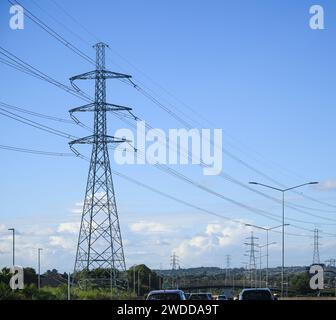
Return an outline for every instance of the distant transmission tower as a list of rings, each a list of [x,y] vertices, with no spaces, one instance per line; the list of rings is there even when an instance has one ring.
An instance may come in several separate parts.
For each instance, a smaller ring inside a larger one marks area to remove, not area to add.
[[[335,268],[336,266],[336,259],[332,258],[328,260],[326,260],[326,262],[328,267],[332,267]]]
[[[313,264],[320,264],[320,260],[319,247],[320,243],[319,242],[319,231],[318,229],[314,229],[314,247],[313,260]]]
[[[93,103],[70,110],[70,115],[74,112],[94,112],[94,131],[92,135],[70,142],[69,146],[73,149],[75,144],[92,144],[92,151],[81,223],[75,265],[75,274],[80,273],[79,282],[91,282],[102,285],[108,284],[112,287],[123,286],[121,280],[121,272],[126,272],[126,267],[121,234],[110,165],[108,147],[109,143],[121,143],[127,140],[107,135],[106,111],[130,111],[130,108],[106,103],[106,79],[129,79],[131,76],[105,70],[105,43],[97,43],[94,47],[96,51],[96,70],[69,78],[72,84],[74,80],[95,80],[95,99]]]
[[[225,284],[230,277],[230,273],[231,261],[231,255],[226,255],[226,263],[225,278]]]
[[[174,251],[173,254],[171,256],[171,263],[172,271],[176,271],[176,270],[180,269],[179,258]],[[174,288],[178,289],[179,285],[178,277],[176,272],[173,272],[172,275],[172,288]]]
[[[256,263],[256,258],[255,253],[257,252],[256,247],[258,247],[258,245],[256,242],[256,241],[258,238],[254,236],[253,231],[251,233],[251,237],[245,238],[250,241],[244,244],[250,248],[247,251],[249,258],[249,266],[250,278],[251,286],[252,286],[254,282],[255,286],[257,283],[257,276],[256,272],[257,268]]]
[[[171,257],[171,264],[172,270],[178,270],[180,267],[179,263],[179,259],[175,252],[174,251]]]

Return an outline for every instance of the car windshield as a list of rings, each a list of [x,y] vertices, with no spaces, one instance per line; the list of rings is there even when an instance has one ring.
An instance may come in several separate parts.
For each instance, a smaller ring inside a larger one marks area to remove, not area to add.
[[[251,291],[247,291],[243,292],[243,300],[272,300],[272,298],[270,292],[266,290],[249,290]]]
[[[156,294],[151,294],[148,298],[148,300],[181,300],[179,293],[160,293]]]

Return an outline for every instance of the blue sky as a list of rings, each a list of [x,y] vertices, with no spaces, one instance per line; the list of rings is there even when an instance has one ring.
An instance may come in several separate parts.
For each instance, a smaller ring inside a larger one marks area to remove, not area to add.
[[[107,63],[110,69],[131,74],[157,93],[159,100],[174,106],[174,111],[187,113],[192,118],[196,117],[181,101],[196,110],[213,124],[200,120],[204,128],[223,128],[223,148],[287,186],[312,180],[320,181],[325,188],[305,188],[304,193],[314,198],[335,205],[336,178],[333,169],[335,155],[333,130],[336,113],[334,108],[336,9],[335,1],[317,1],[325,10],[325,30],[312,31],[309,27],[309,11],[312,1],[145,1],[98,1],[55,0],[96,37],[88,33],[55,5],[52,0],[21,0],[24,6],[90,56],[94,58],[94,50],[87,44],[95,44],[97,37],[110,45]],[[88,163],[75,158],[55,158],[17,153],[1,150],[0,183],[1,198],[0,221],[1,228],[0,265],[8,265],[10,261],[10,237],[6,228],[14,226],[19,230],[17,261],[24,265],[35,265],[37,247],[44,247],[44,268],[72,270],[77,236],[76,226],[80,219],[80,204],[83,200],[87,175]],[[245,259],[243,241],[251,231],[161,197],[115,176],[114,180],[128,267],[143,262],[154,268],[169,266],[169,256],[174,249],[179,254],[182,266],[225,265],[225,254],[232,254],[232,263],[238,267]],[[0,5],[0,45],[64,84],[68,82],[69,77],[92,69],[91,65],[66,48],[26,18],[24,30],[13,31],[9,27],[9,4],[3,0]],[[80,100],[51,85],[0,64],[1,76],[1,101],[45,114],[66,118],[69,109],[84,104]],[[271,226],[276,222],[249,212],[192,187],[149,166],[118,166],[112,162],[114,168],[153,187],[223,215],[260,225]],[[1,144],[33,149],[68,152],[67,140],[25,126],[0,115]],[[108,98],[110,102],[132,106],[135,113],[154,127],[166,129],[182,126],[130,87],[116,82],[108,82]],[[276,203],[217,177],[204,176],[198,166],[173,166],[174,169],[231,198],[278,215],[282,208]],[[312,239],[288,236],[287,264],[310,264],[312,257]],[[243,183],[253,180],[270,183],[264,178],[224,155],[222,170]],[[336,233],[336,226],[324,219],[305,215],[288,209],[287,216],[316,223],[298,225],[310,229],[317,227],[327,233]],[[291,202],[315,209],[308,212],[333,219],[332,207],[309,201],[296,194],[288,194]],[[81,127],[31,118],[80,137],[88,134]],[[322,241],[321,256],[325,260],[333,256],[335,239],[325,235]],[[280,265],[280,236],[274,233],[272,240],[278,242],[271,250],[270,263],[274,266]],[[111,115],[108,123],[110,133],[125,125]],[[82,88],[92,93],[93,83],[82,83]],[[288,232],[310,234],[290,227]],[[90,126],[92,118],[84,116],[83,121]],[[157,83],[170,91],[177,99],[166,93]],[[90,154],[89,147],[82,147],[81,152]],[[257,232],[262,244],[265,236]]]

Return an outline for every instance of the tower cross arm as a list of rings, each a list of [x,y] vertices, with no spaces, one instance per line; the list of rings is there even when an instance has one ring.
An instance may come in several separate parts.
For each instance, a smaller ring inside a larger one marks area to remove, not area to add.
[[[110,79],[117,79],[124,78],[128,79],[132,78],[132,76],[125,74],[114,72],[106,70],[95,70],[74,76],[70,78],[70,82],[72,82],[76,80],[90,80],[99,78]]]
[[[123,138],[120,138],[112,136],[107,135],[99,136],[92,135],[86,137],[74,140],[70,142],[69,143],[70,146],[77,144],[93,144],[98,142],[99,143],[125,143],[123,142],[131,143],[131,141],[127,139]]]
[[[131,111],[132,109],[132,108],[125,106],[118,105],[116,104],[104,103],[104,107],[98,111]],[[70,114],[76,112],[92,112],[97,111],[96,109],[96,105],[95,103],[91,103],[86,105],[74,108],[70,110],[69,111]]]

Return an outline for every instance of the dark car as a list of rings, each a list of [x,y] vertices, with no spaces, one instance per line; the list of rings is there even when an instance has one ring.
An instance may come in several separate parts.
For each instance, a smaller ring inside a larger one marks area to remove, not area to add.
[[[185,293],[186,300],[189,300],[190,294],[191,293]]]
[[[186,300],[186,298],[184,292],[181,290],[154,290],[156,291],[151,291],[147,296],[146,300],[169,300],[173,301],[178,300]]]
[[[243,289],[239,295],[239,300],[275,300],[273,295],[270,290],[271,289],[265,288],[258,288],[254,289]]]
[[[210,293],[191,293],[189,297],[189,300],[212,300],[212,294]]]

